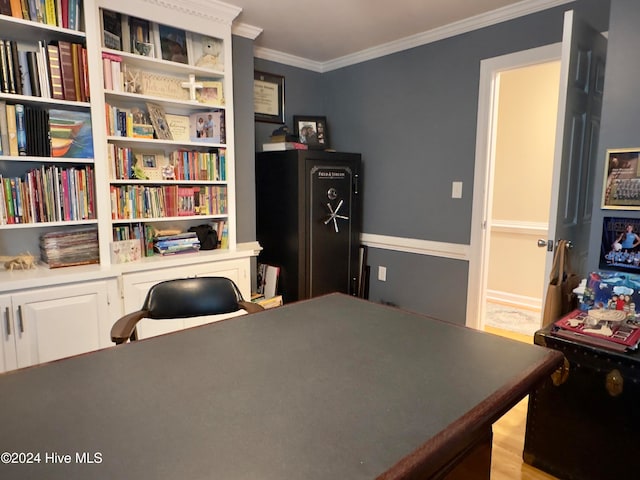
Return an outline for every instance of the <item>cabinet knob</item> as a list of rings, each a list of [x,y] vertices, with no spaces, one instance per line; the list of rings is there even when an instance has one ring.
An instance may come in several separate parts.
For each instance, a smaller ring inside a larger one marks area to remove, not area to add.
[[[11,335],[11,326],[10,315],[10,311],[9,307],[6,307],[5,310],[5,316],[6,328],[7,336]]]

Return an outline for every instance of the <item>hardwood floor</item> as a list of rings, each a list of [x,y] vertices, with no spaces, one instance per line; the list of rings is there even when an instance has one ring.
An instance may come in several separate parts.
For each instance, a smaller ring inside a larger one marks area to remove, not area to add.
[[[554,480],[557,478],[522,462],[522,455],[524,444],[528,398],[526,397],[493,425],[493,441],[491,480]],[[485,331],[528,343],[533,343],[532,337],[499,330],[494,328],[485,327]]]

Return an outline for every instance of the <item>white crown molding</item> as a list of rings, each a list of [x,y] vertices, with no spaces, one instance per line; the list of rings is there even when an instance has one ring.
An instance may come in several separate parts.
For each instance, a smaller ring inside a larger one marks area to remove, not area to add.
[[[469,246],[460,244],[448,243],[389,236],[375,234],[361,233],[361,242],[368,247],[424,255],[442,257],[452,259],[469,261]]]
[[[573,2],[575,0],[523,0],[523,1],[434,29],[348,55],[324,62],[317,62],[258,47],[253,50],[256,57],[310,70],[322,73],[334,70],[395,53],[441,40],[538,12]]]
[[[233,21],[242,11],[240,7],[216,0],[144,0],[144,2],[184,12],[190,14],[211,19],[227,25],[231,25]]]
[[[322,73],[323,71],[323,63],[310,60],[304,58],[281,52],[261,47],[254,47],[254,57],[304,69]]]
[[[255,40],[263,31],[263,29],[249,24],[243,23],[239,23],[232,26],[232,34],[253,40]]]

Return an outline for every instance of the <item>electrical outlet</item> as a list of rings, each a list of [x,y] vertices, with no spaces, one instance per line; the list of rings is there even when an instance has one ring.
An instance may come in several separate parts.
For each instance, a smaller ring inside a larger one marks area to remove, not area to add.
[[[381,281],[385,282],[386,280],[387,269],[383,266],[379,266],[378,269],[378,280]]]

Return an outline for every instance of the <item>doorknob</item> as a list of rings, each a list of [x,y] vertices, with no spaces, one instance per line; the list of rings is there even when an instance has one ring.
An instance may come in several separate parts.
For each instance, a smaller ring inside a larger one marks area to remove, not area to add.
[[[541,247],[546,247],[549,252],[553,251],[554,243],[554,241],[550,239],[549,240],[539,239],[537,241],[537,246],[543,248]],[[566,241],[565,245],[567,249],[572,249],[573,245],[571,241]]]
[[[554,242],[551,239],[547,240],[542,239],[538,239],[537,242],[537,246],[541,248],[546,247],[549,252],[553,251]]]

